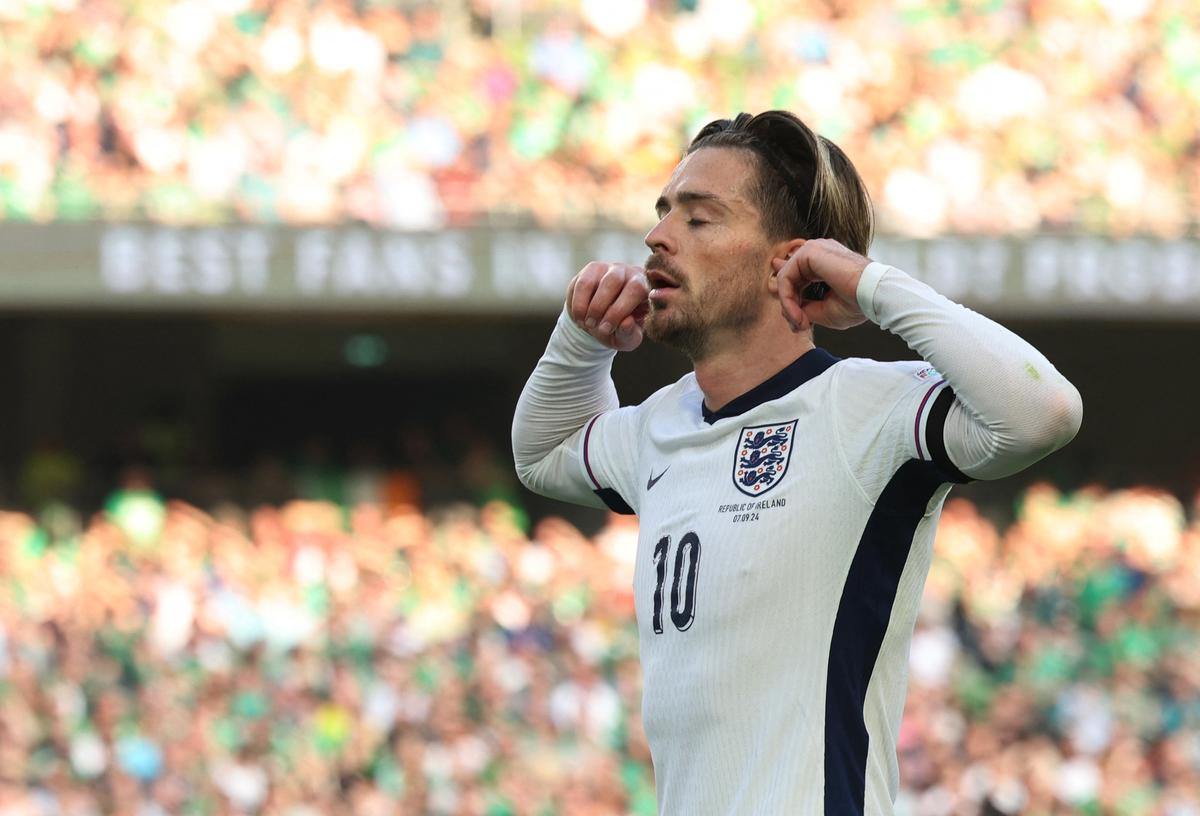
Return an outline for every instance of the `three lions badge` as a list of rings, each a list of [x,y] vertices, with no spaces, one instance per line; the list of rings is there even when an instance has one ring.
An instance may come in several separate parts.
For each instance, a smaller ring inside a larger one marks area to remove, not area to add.
[[[797,419],[789,422],[746,427],[742,428],[733,468],[733,481],[740,491],[749,496],[761,496],[778,484],[786,473],[793,447],[794,433],[798,423]]]

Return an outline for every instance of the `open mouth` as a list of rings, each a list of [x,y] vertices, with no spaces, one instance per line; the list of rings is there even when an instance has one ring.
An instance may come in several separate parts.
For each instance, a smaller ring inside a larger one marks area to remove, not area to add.
[[[679,284],[662,272],[658,270],[651,270],[647,272],[647,280],[651,288],[652,294],[668,290],[679,288]]]

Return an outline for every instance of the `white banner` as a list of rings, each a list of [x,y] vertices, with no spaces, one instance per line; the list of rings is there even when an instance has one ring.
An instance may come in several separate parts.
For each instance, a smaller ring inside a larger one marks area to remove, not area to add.
[[[570,232],[482,229],[421,233],[380,232],[361,227],[299,229],[261,226],[182,228],[157,225],[0,224],[0,308],[358,311],[466,313],[551,313],[559,307],[568,279],[590,259],[642,263],[648,252],[639,233],[616,230]],[[923,240],[880,237],[872,247],[872,257],[907,271],[953,299],[989,314],[1017,316],[1200,318],[1200,242],[1195,240],[1111,239],[1095,236],[1042,235],[1023,240],[952,236]]]

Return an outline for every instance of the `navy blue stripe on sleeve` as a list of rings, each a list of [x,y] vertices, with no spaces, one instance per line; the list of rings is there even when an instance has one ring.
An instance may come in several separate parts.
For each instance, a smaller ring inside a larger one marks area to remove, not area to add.
[[[955,400],[955,395],[951,386],[946,386],[938,395],[930,409],[925,431],[926,444],[931,458],[942,471],[946,481],[963,485],[974,480],[960,471],[950,459],[945,446],[945,424],[949,411]]]

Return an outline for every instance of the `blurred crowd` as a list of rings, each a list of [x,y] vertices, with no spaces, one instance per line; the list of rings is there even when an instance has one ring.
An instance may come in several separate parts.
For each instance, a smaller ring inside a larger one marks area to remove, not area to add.
[[[636,717],[638,678],[629,557],[637,528],[617,525],[593,542],[563,522],[546,521],[529,537],[509,504],[450,508],[427,517],[409,508],[303,502],[245,512],[229,506],[207,514],[185,504],[165,504],[150,491],[122,491],[106,512],[83,526],[60,515],[42,527],[17,513],[0,516],[0,696],[0,813],[7,814],[455,814],[653,813],[648,753]]]
[[[1181,0],[806,0],[454,0],[447,2],[360,0],[0,0],[0,217],[19,220],[146,218],[187,224],[237,220],[300,223],[359,221],[397,230],[516,221],[558,228],[606,222],[646,226],[662,182],[702,123],[741,110],[790,108],[844,148],[866,177],[885,231],[915,235],[1073,229],[1175,235],[1193,227],[1200,190],[1200,6]]]
[[[510,503],[460,504],[423,512],[405,504],[299,501],[248,508],[225,503],[206,510],[128,486],[89,520],[60,505],[38,515],[0,514],[0,814],[282,814],[464,814],[468,816],[617,816],[654,813],[653,773],[639,715],[640,677],[631,589],[637,536],[636,519],[615,516],[592,538],[553,516],[531,527]],[[1000,529],[963,498],[945,507],[911,656],[909,695],[899,739],[901,816],[1116,814],[1120,816],[1200,816],[1200,519],[1169,494],[1148,490],[1060,492],[1042,484],[1022,494],[1014,522]]]

